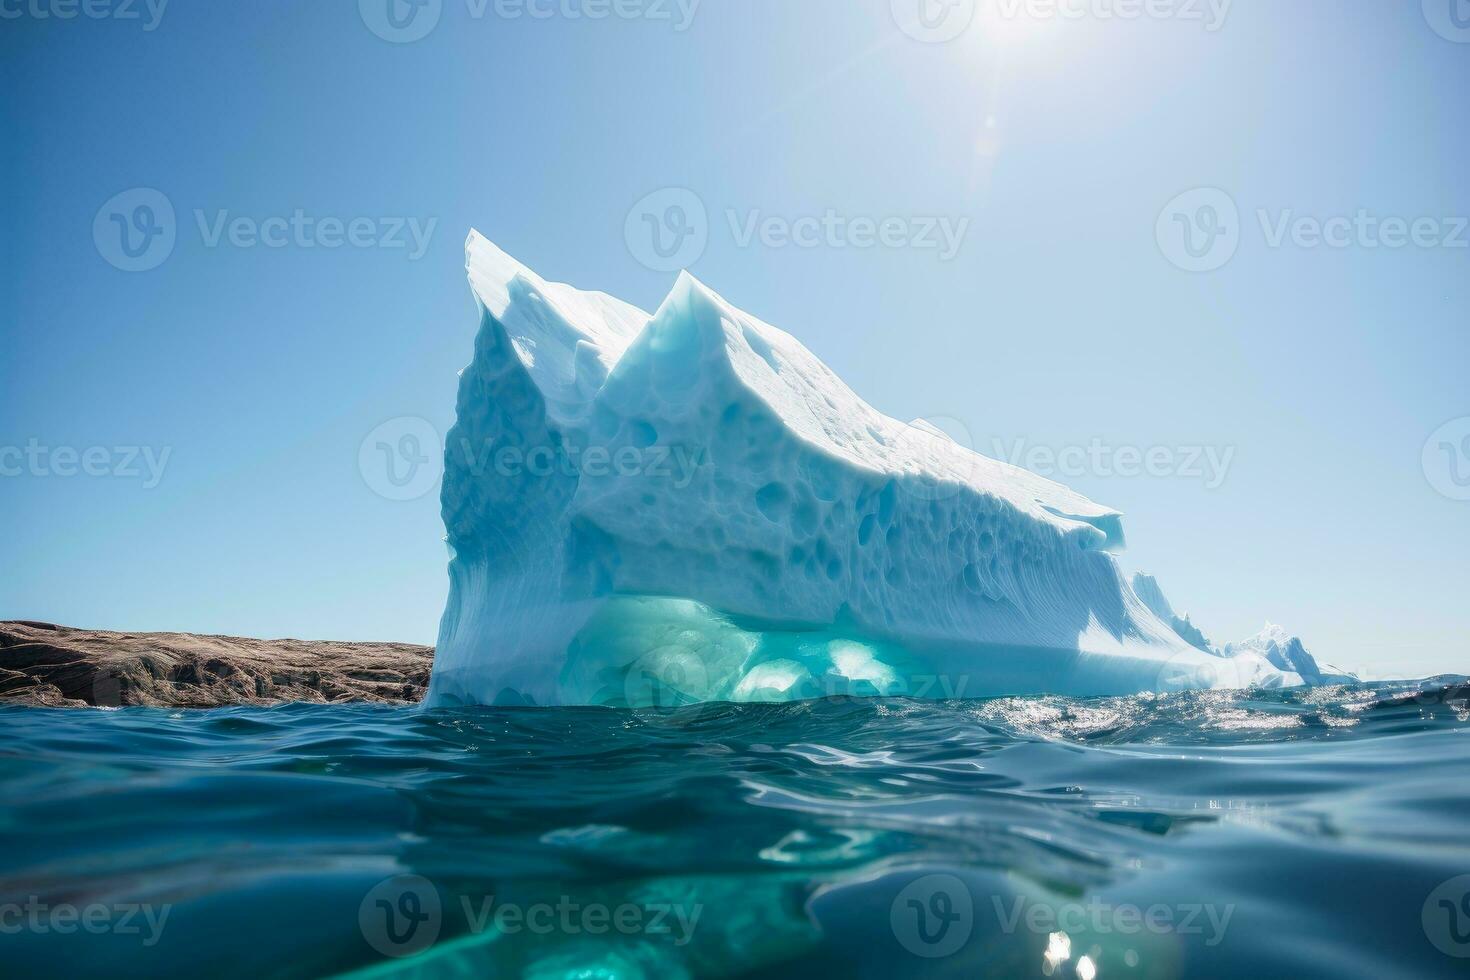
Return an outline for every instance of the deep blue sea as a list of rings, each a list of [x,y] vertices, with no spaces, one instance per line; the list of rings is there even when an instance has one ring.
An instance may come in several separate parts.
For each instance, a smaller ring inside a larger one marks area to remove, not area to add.
[[[204,711],[0,709],[0,976],[268,977],[361,976],[593,978],[765,977],[1390,978],[1470,976],[1470,722],[1463,689],[1377,684],[1279,693],[1206,693],[1079,700],[1050,697],[948,702],[842,699],[779,705],[706,705],[665,712],[582,708],[425,710],[360,706],[299,706]]]

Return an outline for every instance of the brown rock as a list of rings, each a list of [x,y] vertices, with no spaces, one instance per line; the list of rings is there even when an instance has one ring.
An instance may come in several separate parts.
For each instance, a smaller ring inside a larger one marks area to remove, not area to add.
[[[57,707],[144,705],[201,708],[248,704],[265,705],[300,701],[322,703],[356,702],[415,703],[423,698],[433,662],[433,648],[407,644],[255,639],[182,633],[126,633],[76,629],[35,621],[0,622],[0,702]]]

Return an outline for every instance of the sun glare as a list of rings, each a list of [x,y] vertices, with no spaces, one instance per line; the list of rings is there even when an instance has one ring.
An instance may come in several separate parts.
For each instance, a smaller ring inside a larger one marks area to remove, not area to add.
[[[1056,16],[1045,16],[1045,11],[1036,9],[1023,0],[996,0],[978,5],[970,33],[978,44],[995,47],[1014,48],[1028,45],[1050,34],[1056,25]]]

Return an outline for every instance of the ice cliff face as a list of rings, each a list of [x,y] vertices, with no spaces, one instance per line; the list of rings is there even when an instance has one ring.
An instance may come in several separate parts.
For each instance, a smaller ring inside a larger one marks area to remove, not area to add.
[[[954,696],[1046,692],[1077,694],[1129,693],[1159,687],[1161,677],[1195,676],[1212,651],[1194,648],[1126,582],[1110,552],[1122,546],[1121,516],[1049,480],[963,449],[931,426],[899,423],[870,407],[794,338],[731,305],[685,273],[653,316],[610,297],[544,281],[474,232],[467,243],[467,271],[482,313],[473,361],[461,375],[456,423],[447,440],[442,508],[453,559],[429,701],[440,703],[677,703],[689,701],[783,699],[837,693]]]
[[[1161,619],[1170,625],[1178,635],[1192,646],[1203,651],[1214,652],[1207,638],[1190,620],[1187,614],[1182,617],[1177,615],[1155,579],[1142,573],[1136,573],[1132,581],[1132,587],[1142,602]]]

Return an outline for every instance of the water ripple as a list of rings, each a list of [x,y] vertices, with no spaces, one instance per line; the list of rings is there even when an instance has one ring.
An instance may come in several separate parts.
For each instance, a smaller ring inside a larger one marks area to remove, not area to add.
[[[426,975],[564,976],[1031,975],[1078,975],[1082,955],[1097,978],[1235,975],[1452,976],[1461,965],[1435,945],[1430,892],[1470,870],[1470,717],[1462,688],[1363,685],[1295,692],[1212,692],[1079,700],[1045,697],[943,703],[846,699],[779,705],[699,705],[668,712],[594,708],[417,710],[376,706],[295,706],[205,711],[0,709],[0,914],[29,905],[166,903],[171,918],[156,944],[123,934],[27,929],[6,936],[7,974],[44,975],[57,967],[192,976],[206,958],[221,975],[311,976],[392,966],[362,915],[383,879],[428,880],[437,904],[437,942],[407,964]],[[512,929],[476,912],[497,906],[701,909],[689,932]],[[965,942],[937,957],[904,916],[958,923],[964,907]],[[1213,932],[1182,929],[1177,920],[1198,906],[1230,921]],[[1176,919],[1168,930],[1124,929],[1126,917],[1158,908]]]

